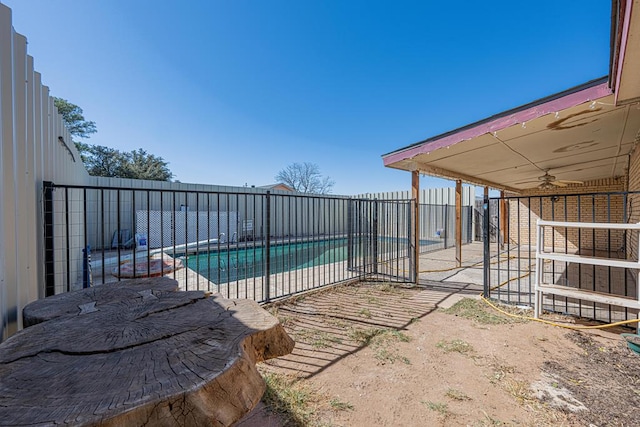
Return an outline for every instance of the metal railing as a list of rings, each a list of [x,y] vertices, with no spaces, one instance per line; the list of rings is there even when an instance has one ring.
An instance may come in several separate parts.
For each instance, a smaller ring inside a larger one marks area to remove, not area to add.
[[[616,223],[639,222],[638,213],[634,215],[632,207],[640,198],[640,193],[633,192],[598,193],[492,198],[490,203],[484,203],[484,217],[490,220],[483,223],[484,245],[484,295],[507,303],[533,307],[535,295],[536,219],[571,222]],[[545,282],[554,284],[633,298],[637,297],[637,285],[631,270],[623,268],[579,264],[552,260],[543,263]],[[546,232],[544,239],[548,251],[597,257],[632,259],[637,255],[637,248],[630,248],[635,242],[625,230],[590,230],[560,227]],[[569,314],[606,322],[625,320],[637,316],[628,309],[552,295],[543,298],[543,308],[549,311]]]
[[[63,185],[46,183],[44,192],[46,296],[97,284],[103,284],[131,278],[168,274],[177,280],[181,289],[197,289],[220,293],[229,298],[247,298],[262,302],[349,280],[412,281],[409,245],[412,239],[411,210],[412,200],[380,200],[318,195],[242,192],[222,192]]]

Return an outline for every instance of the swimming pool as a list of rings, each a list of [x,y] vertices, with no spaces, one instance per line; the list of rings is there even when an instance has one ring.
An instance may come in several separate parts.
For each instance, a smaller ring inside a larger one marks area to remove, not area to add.
[[[262,246],[241,247],[224,250],[201,253],[180,257],[186,264],[190,268],[214,283],[219,284],[265,275],[266,269],[266,248]],[[346,238],[338,239],[324,240],[286,244],[271,244],[269,251],[269,270],[271,274],[279,273],[338,262],[346,260],[348,255],[347,247],[348,243]]]
[[[222,284],[234,281],[263,276],[266,271],[266,248],[260,245],[243,247],[241,242],[237,248],[223,248],[219,250],[179,256],[187,267],[216,284]],[[346,237],[336,239],[316,240],[312,241],[271,244],[269,252],[269,274],[275,274],[346,261],[349,255],[349,241]],[[351,242],[352,263],[361,264],[372,262],[371,258],[373,242],[366,238],[354,238]],[[408,249],[406,239],[379,237],[378,242],[378,254],[394,254],[398,255]],[[439,243],[432,240],[420,240],[421,247]]]

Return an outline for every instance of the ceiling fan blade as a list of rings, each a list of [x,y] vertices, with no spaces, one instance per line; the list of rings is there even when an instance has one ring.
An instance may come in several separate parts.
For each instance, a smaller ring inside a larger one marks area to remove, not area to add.
[[[571,180],[559,180],[555,182],[561,182],[567,184],[584,184],[584,182],[583,181]]]
[[[569,185],[562,181],[552,181],[551,184],[560,187],[568,187],[566,186]]]

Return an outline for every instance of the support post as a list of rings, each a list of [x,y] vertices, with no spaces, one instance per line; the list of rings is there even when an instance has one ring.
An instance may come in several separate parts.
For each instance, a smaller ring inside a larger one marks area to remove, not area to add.
[[[263,297],[265,302],[270,302],[270,285],[271,263],[270,257],[271,241],[270,237],[271,231],[271,192],[267,190],[265,198],[265,211],[266,209],[265,218],[266,221],[265,260],[264,294]]]
[[[379,209],[378,200],[374,198],[373,205],[373,210],[372,233],[373,257],[373,273],[377,275],[379,270],[378,269],[379,259],[378,236],[379,225],[378,220]]]
[[[507,207],[505,198],[505,194],[504,190],[501,190],[500,195],[500,221],[501,237],[502,239],[500,243],[502,249],[508,240],[508,234],[507,236],[508,231],[507,222],[508,217],[507,212]]]
[[[347,202],[347,267],[348,271],[352,270],[354,266],[353,252],[354,240],[353,209],[354,201],[351,197]]]
[[[489,227],[490,218],[489,199],[489,188],[485,186],[484,190],[483,207],[483,249],[484,247],[483,256],[483,296],[488,299],[490,295],[490,250]]]
[[[462,180],[456,180],[455,219],[456,260],[456,266],[461,268],[462,264]]]
[[[54,249],[54,245],[53,190],[54,183],[44,180],[43,185],[44,196],[43,203],[44,231],[44,255],[45,263],[44,267],[45,273],[45,297],[55,295]]]
[[[412,255],[413,259],[412,268],[410,269],[410,273],[413,278],[414,283],[418,284],[419,274],[419,256],[420,252],[419,243],[420,238],[419,215],[419,191],[420,187],[419,182],[419,171],[412,171],[412,197],[414,204],[412,211],[411,219],[413,226],[413,246]]]

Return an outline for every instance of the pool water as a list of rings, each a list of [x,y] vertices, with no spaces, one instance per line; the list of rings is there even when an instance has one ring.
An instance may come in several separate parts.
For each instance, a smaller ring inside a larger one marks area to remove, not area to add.
[[[214,283],[221,284],[265,275],[266,267],[265,253],[267,249],[263,246],[232,248],[225,250],[206,252],[179,257],[190,268]],[[270,273],[274,274],[344,261],[348,259],[348,238],[342,238],[285,244],[271,244],[270,249]],[[378,242],[378,248],[379,254],[388,253],[396,253],[407,249],[407,240],[400,238],[379,237]],[[361,253],[370,254],[370,249],[371,242],[365,239],[354,239],[352,243],[352,256],[355,264],[372,261],[362,260]],[[421,247],[435,245],[441,242],[429,240],[420,240]]]
[[[266,248],[262,246],[239,248],[213,252],[190,255],[186,258],[186,266],[215,283],[220,284],[264,275],[266,268],[266,262],[265,258]],[[270,246],[270,273],[273,274],[343,261],[347,259],[347,238],[330,240],[274,245]]]

